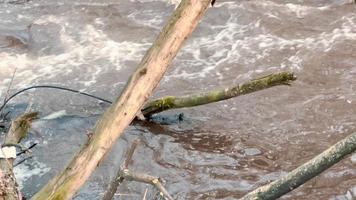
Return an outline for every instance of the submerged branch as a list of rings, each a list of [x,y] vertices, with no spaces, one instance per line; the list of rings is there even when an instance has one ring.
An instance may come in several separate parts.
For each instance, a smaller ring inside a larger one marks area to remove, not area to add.
[[[340,141],[311,160],[289,173],[285,176],[267,185],[261,187],[251,192],[242,198],[240,200],[269,200],[276,199],[298,187],[319,174],[329,168],[333,165],[341,160],[347,155],[353,153],[356,149],[356,132],[350,135],[344,139]]]
[[[126,179],[150,184],[154,186],[160,191],[160,195],[164,197],[167,200],[174,200],[172,196],[170,195],[161,182],[159,177],[157,177],[142,173],[134,172],[128,169],[123,169],[125,170],[121,170],[121,176]]]
[[[102,200],[112,200],[117,190],[120,185],[124,180],[124,177],[120,175],[122,174],[121,171],[123,169],[127,169],[130,162],[131,162],[133,155],[134,152],[136,148],[139,143],[139,140],[135,140],[131,146],[131,148],[127,151],[126,158],[122,166],[118,170],[116,175],[110,184],[103,197]]]
[[[126,158],[122,166],[118,169],[117,174],[112,181],[109,186],[102,200],[112,200],[117,190],[117,189],[124,180],[134,181],[146,183],[150,184],[156,187],[160,192],[161,196],[162,196],[167,200],[173,200],[173,199],[161,182],[159,177],[152,176],[147,174],[139,173],[131,171],[128,167],[130,162],[131,162],[133,154],[136,148],[139,143],[139,140],[135,140],[126,155]]]
[[[149,102],[145,105],[141,111],[144,116],[149,118],[153,114],[161,112],[166,110],[186,107],[190,107],[197,106],[220,101],[247,94],[275,86],[280,85],[289,85],[291,81],[297,80],[293,73],[289,72],[279,72],[281,73],[276,73],[260,78],[248,81],[248,82],[229,88],[214,91],[202,94],[197,94],[181,97],[169,96],[165,97]]]

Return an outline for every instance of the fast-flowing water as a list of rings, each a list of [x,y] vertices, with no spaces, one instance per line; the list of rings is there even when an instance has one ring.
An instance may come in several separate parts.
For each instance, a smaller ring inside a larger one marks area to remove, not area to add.
[[[166,95],[184,95],[232,85],[275,72],[288,70],[296,73],[299,79],[290,86],[281,86],[218,103],[188,109],[174,110],[167,114],[184,113],[186,120],[179,124],[163,125],[149,123],[130,126],[114,147],[106,160],[98,169],[75,199],[99,199],[124,158],[125,150],[136,137],[143,141],[133,156],[132,169],[161,177],[165,180],[168,191],[177,199],[235,199],[260,186],[278,178],[310,159],[339,140],[356,130],[356,5],[347,0],[234,0],[217,0],[216,5],[210,9],[192,36],[185,44],[154,94],[155,98]],[[0,2],[0,97],[4,97],[15,68],[17,69],[10,93],[26,86],[44,84],[63,86],[87,92],[112,100],[119,94],[128,78],[165,23],[177,4],[179,0],[122,0],[118,1],[66,0],[61,1],[47,0],[13,1],[8,0]],[[17,97],[12,103],[12,109],[18,113],[27,108],[41,112],[41,119],[34,122],[30,136],[23,144],[39,143],[33,150],[33,158],[16,167],[15,171],[25,196],[30,197],[66,165],[87,138],[86,133],[91,131],[96,121],[108,105],[70,93],[51,90],[36,90]],[[284,199],[356,199],[356,156],[353,155],[284,197]],[[142,199],[146,189],[152,192],[152,187],[141,183],[126,182],[119,189],[115,199]]]

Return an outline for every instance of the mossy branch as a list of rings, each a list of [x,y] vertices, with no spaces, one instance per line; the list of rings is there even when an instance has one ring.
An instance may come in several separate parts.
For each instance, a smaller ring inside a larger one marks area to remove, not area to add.
[[[297,80],[293,73],[289,72],[279,72],[281,73],[276,73],[256,79],[247,82],[233,87],[213,91],[206,93],[201,94],[197,94],[181,97],[169,96],[154,100],[146,104],[141,111],[146,118],[153,114],[167,110],[172,109],[197,106],[220,101],[247,94],[275,86],[280,85],[289,85],[291,81]]]
[[[17,186],[16,180],[13,173],[13,163],[14,159],[12,158],[4,159],[6,158],[0,158],[0,199],[9,200],[16,200],[20,199],[21,195],[18,189],[18,184]],[[31,125],[32,120],[37,118],[38,113],[32,112],[23,115],[13,121],[4,142],[3,146],[14,146],[18,145],[23,138],[25,138]]]
[[[350,154],[356,151],[356,132],[350,135],[344,139],[340,141],[311,160],[289,173],[285,176],[267,185],[261,187],[251,192],[242,198],[241,200],[269,200],[276,199],[298,187],[319,174],[332,166],[336,163],[343,159],[346,155]]]

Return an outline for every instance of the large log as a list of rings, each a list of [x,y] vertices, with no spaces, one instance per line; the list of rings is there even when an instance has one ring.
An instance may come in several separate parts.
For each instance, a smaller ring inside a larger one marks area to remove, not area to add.
[[[350,135],[344,139],[338,142],[311,160],[307,162],[301,166],[292,171],[283,177],[271,183],[256,189],[243,197],[241,200],[271,200],[276,199],[298,187],[319,174],[329,168],[342,159],[346,156],[356,151],[356,132]]]
[[[178,52],[184,42],[195,28],[209,6],[210,0],[182,0],[182,1],[165,26],[152,46],[144,57],[136,70],[129,80],[125,88],[118,99],[112,104],[97,123],[92,137],[82,148],[65,169],[44,186],[32,199],[34,200],[53,199],[70,199],[86,181],[101,161],[111,148],[116,140],[121,136],[125,129],[132,121],[144,103],[149,97],[153,90],[158,84],[171,62]]]
[[[15,177],[13,173],[13,166],[14,158],[1,158],[0,161],[0,200],[17,200],[21,199],[21,194],[18,187]],[[27,134],[33,119],[37,118],[37,113],[33,112],[32,113],[28,113],[21,116],[12,122],[11,126],[5,139],[3,146],[16,146]]]

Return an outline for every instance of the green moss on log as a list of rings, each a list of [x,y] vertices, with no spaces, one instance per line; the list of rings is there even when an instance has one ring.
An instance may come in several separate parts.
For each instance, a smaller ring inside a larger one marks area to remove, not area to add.
[[[149,117],[153,114],[166,110],[186,107],[190,107],[197,106],[220,101],[247,94],[264,89],[279,85],[289,85],[291,81],[297,80],[294,74],[290,72],[280,72],[249,81],[243,84],[228,88],[217,90],[202,94],[196,94],[188,96],[180,97],[169,96],[158,99],[153,101],[146,104],[141,111],[145,117]]]

